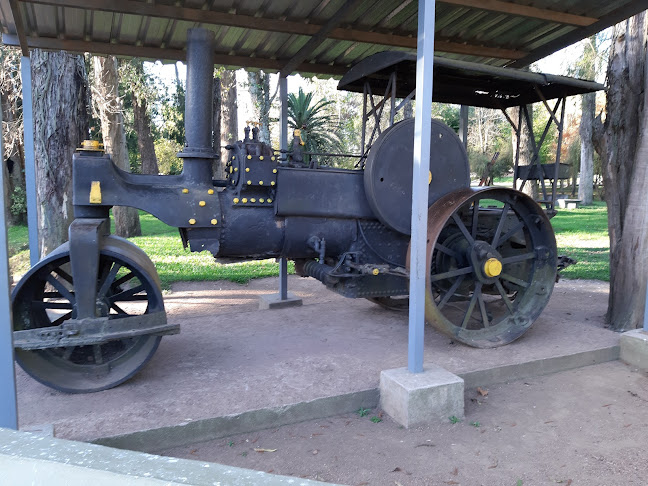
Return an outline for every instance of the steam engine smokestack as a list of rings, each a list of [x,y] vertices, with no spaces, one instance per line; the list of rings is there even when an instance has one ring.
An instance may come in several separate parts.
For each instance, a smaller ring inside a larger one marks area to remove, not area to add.
[[[211,162],[217,156],[212,146],[213,116],[213,67],[214,33],[206,29],[195,28],[188,31],[187,38],[187,71],[185,109],[185,146],[183,152],[177,155],[182,158],[184,167],[183,172],[186,177],[196,182],[211,183],[212,177]]]

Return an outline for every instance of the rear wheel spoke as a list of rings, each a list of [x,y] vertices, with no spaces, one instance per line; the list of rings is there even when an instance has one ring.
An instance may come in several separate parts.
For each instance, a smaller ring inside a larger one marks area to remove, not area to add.
[[[465,225],[457,213],[453,213],[452,218],[466,239],[471,245],[474,244],[474,239],[468,231]]]
[[[59,292],[60,296],[67,299],[70,303],[74,304],[75,300],[74,295],[55,277],[51,274],[49,274],[46,279],[48,283],[49,283]]]
[[[478,300],[484,328],[488,328],[490,323],[489,324],[489,320],[483,295],[480,288],[480,290],[478,296]]]
[[[471,228],[471,235],[473,239],[475,239],[477,235],[478,220],[479,212],[479,199],[478,199],[474,201],[473,206],[473,210]]]
[[[478,295],[481,291],[482,283],[478,281],[475,286],[475,290],[470,300],[468,308],[464,316],[461,326],[461,328],[465,330],[473,312],[477,299]]]
[[[145,290],[145,286],[141,284],[133,288],[126,290],[114,295],[109,297],[109,301],[112,303],[121,301],[125,301],[138,300],[133,298],[136,294]]]
[[[498,247],[500,246],[507,241],[524,227],[525,223],[523,221],[519,221],[516,225],[503,236],[497,243],[497,245],[493,245],[494,247]]]
[[[59,317],[55,320],[51,322],[50,326],[58,326],[64,322],[65,321],[71,318],[73,313],[71,311]]]
[[[455,277],[467,274],[472,272],[473,270],[472,266],[462,268],[430,276],[430,282],[435,282]]]
[[[509,314],[513,314],[513,304],[509,298],[499,279],[495,281],[495,284],[509,312]]]
[[[507,264],[516,263],[528,260],[534,259],[536,256],[535,252],[531,252],[523,254],[522,254],[504,258],[503,257],[500,261],[503,265]]]
[[[439,243],[435,243],[435,249],[450,256],[456,260],[458,260],[458,256],[456,252]]]
[[[504,223],[506,219],[508,212],[510,208],[510,204],[508,202],[504,205],[501,216],[498,222],[496,229],[495,234],[492,241],[491,246],[496,247],[498,246],[499,238],[503,229]]]
[[[460,275],[457,279],[453,284],[450,289],[446,292],[442,299],[437,306],[440,310],[445,305],[454,294],[465,278],[465,275]]]
[[[529,288],[529,283],[518,278],[505,273],[501,273],[499,277],[521,287],[525,288]]]
[[[121,267],[121,265],[117,263],[114,263],[111,268],[106,277],[101,284],[99,290],[97,294],[97,298],[100,299],[104,297],[109,289],[113,283],[116,276]]]

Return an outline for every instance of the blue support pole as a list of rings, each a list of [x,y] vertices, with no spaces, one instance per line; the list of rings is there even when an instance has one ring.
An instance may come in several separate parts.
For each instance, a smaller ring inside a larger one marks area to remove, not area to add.
[[[280,150],[286,151],[288,147],[288,143],[287,100],[287,77],[279,75],[279,82],[281,107],[280,118]],[[288,296],[287,283],[287,261],[284,257],[280,258],[279,279],[279,290],[280,300],[287,300]],[[285,160],[288,156],[282,151],[281,160]]]
[[[17,418],[17,405],[12,332],[12,314],[11,310],[8,255],[6,213],[4,195],[4,169],[3,166],[0,170],[0,187],[3,193],[0,198],[0,213],[2,224],[0,230],[0,428],[6,428],[17,429],[18,425]],[[4,158],[1,129],[2,125],[2,110],[0,110],[0,158],[4,165]]]
[[[646,297],[644,313],[643,328],[644,332],[648,332],[648,285],[647,283],[646,293]]]
[[[31,62],[30,57],[23,56],[21,59],[21,70],[23,102],[24,147],[25,167],[25,182],[27,205],[27,211],[30,257],[30,262],[33,267],[40,260],[40,251],[38,241],[38,231],[36,185],[34,139],[31,67]]]
[[[425,283],[428,271],[426,264],[427,220],[429,172],[432,92],[433,86],[434,36],[435,28],[435,0],[418,0],[418,31],[416,85],[416,101],[412,195],[410,282],[409,330],[408,351],[408,370],[413,373],[423,372],[424,335]]]

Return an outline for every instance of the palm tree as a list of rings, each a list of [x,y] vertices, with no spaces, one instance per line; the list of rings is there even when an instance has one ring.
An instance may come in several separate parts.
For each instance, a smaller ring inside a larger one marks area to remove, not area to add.
[[[304,144],[302,149],[306,152],[311,152],[315,153],[338,149],[340,143],[338,137],[333,133],[334,125],[334,117],[326,112],[326,107],[334,103],[323,99],[313,104],[313,93],[304,93],[300,87],[297,95],[292,93],[288,95],[288,124],[292,129],[301,129],[301,137]]]

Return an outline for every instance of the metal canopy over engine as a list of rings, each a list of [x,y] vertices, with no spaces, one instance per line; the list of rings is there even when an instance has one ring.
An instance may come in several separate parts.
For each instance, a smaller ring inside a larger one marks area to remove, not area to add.
[[[364,176],[364,187],[368,202],[376,217],[389,228],[404,234],[411,234],[411,213],[414,136],[414,119],[407,119],[386,129],[370,149],[366,160]],[[431,128],[430,167],[428,205],[432,204],[442,196],[457,189],[470,186],[470,171],[466,152],[459,138],[453,130],[441,122],[433,120]]]

